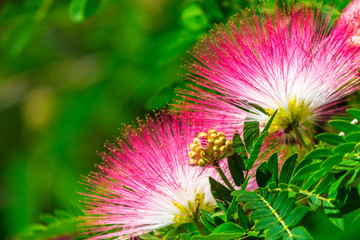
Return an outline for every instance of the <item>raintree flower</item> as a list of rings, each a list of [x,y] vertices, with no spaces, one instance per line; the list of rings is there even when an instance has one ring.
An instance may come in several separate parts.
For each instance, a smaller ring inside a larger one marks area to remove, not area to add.
[[[216,203],[211,194],[209,182],[209,176],[220,182],[221,178],[213,167],[204,168],[190,166],[188,153],[190,149],[189,145],[204,126],[197,124],[189,123],[186,119],[178,115],[162,112],[153,117],[148,117],[146,121],[139,121],[139,127],[127,127],[123,139],[117,139],[117,144],[107,144],[109,153],[102,153],[103,163],[98,166],[99,171],[91,174],[86,180],[92,193],[86,194],[84,225],[88,228],[88,232],[96,235],[91,239],[104,239],[108,238],[127,239],[146,233],[152,232],[170,225],[175,226],[191,222],[195,224],[199,221],[200,208],[212,212],[216,207]],[[253,189],[257,186],[253,181],[249,187]]]
[[[344,11],[340,18],[340,23],[348,26],[352,32],[352,35],[351,35],[349,40],[350,44],[359,45],[360,45],[360,0],[353,0],[347,7]]]
[[[199,43],[192,53],[194,60],[187,67],[190,72],[187,77],[195,83],[189,90],[178,90],[185,100],[177,105],[191,114],[201,113],[207,118],[215,122],[219,119],[227,125],[222,126],[222,130],[229,127],[241,128],[245,121],[258,121],[263,127],[275,110],[278,112],[269,130],[279,136],[286,138],[295,134],[299,140],[307,127],[308,123],[315,124],[328,119],[329,115],[341,112],[343,108],[337,105],[345,97],[359,89],[359,81],[357,74],[360,62],[355,60],[360,48],[348,46],[347,41],[351,33],[347,25],[335,23],[336,27],[332,27],[331,12],[324,15],[320,11],[309,7],[298,9],[295,5],[291,10],[282,12],[278,9],[272,12],[265,10],[264,14],[260,15],[252,14],[235,15],[226,25],[220,25]]]

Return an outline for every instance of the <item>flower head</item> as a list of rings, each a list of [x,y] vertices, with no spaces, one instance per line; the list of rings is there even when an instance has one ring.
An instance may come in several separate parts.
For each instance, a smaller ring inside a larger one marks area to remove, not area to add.
[[[253,15],[252,17],[236,15],[227,25],[221,25],[201,42],[197,46],[193,53],[195,60],[188,67],[191,73],[187,76],[198,86],[190,86],[190,90],[180,90],[180,94],[187,100],[179,104],[190,113],[201,112],[214,122],[221,116],[221,121],[240,128],[244,121],[257,121],[264,125],[274,111],[279,110],[270,128],[271,132],[290,133],[293,126],[302,126],[306,123],[316,123],[327,119],[328,115],[343,110],[335,105],[343,98],[359,89],[359,80],[356,75],[360,62],[354,60],[359,53],[359,48],[349,47],[347,40],[351,33],[346,26],[340,24],[332,29],[330,17],[321,18],[320,12],[306,7],[297,11],[295,7],[289,12],[277,10],[272,13],[266,11],[262,16]]]
[[[355,45],[360,45],[360,0],[353,0],[344,11],[340,18],[340,23],[347,25],[353,32],[350,39],[351,43]]]
[[[90,233],[99,234],[92,239],[101,239],[117,237],[119,239],[131,238],[146,233],[171,225],[178,225],[196,220],[200,216],[199,208],[212,212],[217,205],[210,192],[209,175],[221,183],[221,179],[214,168],[205,168],[193,167],[189,165],[189,144],[201,128],[195,124],[191,124],[185,119],[178,115],[161,112],[154,118],[148,117],[146,121],[139,121],[140,128],[128,127],[122,140],[118,139],[116,145],[108,145],[109,153],[100,154],[105,162],[98,167],[100,171],[91,175],[87,180],[91,190],[91,194],[85,194],[88,198],[86,204],[84,225],[88,227]]]

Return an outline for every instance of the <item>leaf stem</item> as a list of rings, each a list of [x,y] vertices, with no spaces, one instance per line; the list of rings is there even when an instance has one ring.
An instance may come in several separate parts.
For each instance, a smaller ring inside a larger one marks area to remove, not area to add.
[[[219,165],[219,163],[217,162],[213,164],[215,165],[214,166],[219,174],[221,178],[229,189],[232,191],[235,191],[234,187],[231,184],[227,178]]]
[[[297,138],[300,142],[303,147],[305,147],[309,152],[311,149],[312,148],[308,146],[305,142],[295,122],[294,122],[290,124],[292,129],[292,131],[293,129]]]
[[[203,228],[203,225],[197,220],[199,219],[195,219],[194,218],[193,223],[201,234],[202,236],[206,236],[206,234]]]

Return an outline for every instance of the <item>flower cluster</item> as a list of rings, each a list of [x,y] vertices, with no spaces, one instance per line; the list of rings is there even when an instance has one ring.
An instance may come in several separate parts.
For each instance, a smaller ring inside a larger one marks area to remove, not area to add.
[[[360,48],[357,44],[359,36],[359,1],[355,1],[344,13],[340,20],[333,25],[330,18],[309,7],[299,9],[296,5],[289,11],[267,11],[261,16],[236,15],[227,25],[220,25],[199,43],[193,53],[195,60],[187,67],[190,71],[189,77],[196,85],[191,86],[189,90],[179,90],[185,101],[179,103],[182,113],[161,111],[153,117],[147,117],[147,121],[139,121],[139,127],[126,127],[126,131],[122,138],[117,139],[117,144],[107,144],[108,153],[102,153],[103,163],[98,166],[99,170],[85,179],[90,188],[85,205],[85,216],[81,224],[88,228],[88,233],[94,234],[93,239],[103,239],[107,238],[128,239],[172,225],[177,226],[187,223],[193,223],[201,229],[201,208],[212,214],[219,206],[213,196],[210,188],[209,177],[220,183],[224,183],[230,190],[234,190],[233,182],[240,186],[242,182],[240,174],[232,183],[228,164],[221,160],[234,154],[233,143],[228,136],[232,136],[236,131],[242,132],[241,128],[245,122],[257,121],[262,129],[276,112],[268,131],[276,137],[293,135],[305,146],[300,134],[306,130],[308,123],[315,124],[344,109],[338,105],[347,96],[360,88],[358,73]],[[252,190],[258,188],[252,176],[255,169],[247,169],[247,189]],[[249,154],[242,151],[242,157],[247,158]],[[265,178],[270,169],[263,169]],[[273,170],[277,173],[277,163]],[[261,164],[252,162],[256,167]]]

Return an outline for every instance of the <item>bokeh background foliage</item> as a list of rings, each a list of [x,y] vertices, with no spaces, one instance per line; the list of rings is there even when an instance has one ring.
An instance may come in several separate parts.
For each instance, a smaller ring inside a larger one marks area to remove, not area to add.
[[[121,123],[131,124],[138,116],[143,117],[145,113],[165,106],[176,98],[174,88],[186,86],[182,75],[186,72],[180,67],[189,56],[187,52],[217,23],[226,21],[229,17],[247,7],[258,6],[260,0],[74,0],[70,1],[58,0],[1,0],[0,5],[0,169],[1,174],[0,197],[0,239],[10,239],[31,235],[33,228],[42,230],[42,225],[32,225],[36,223],[52,223],[56,233],[56,218],[68,223],[69,232],[74,231],[75,216],[79,215],[79,202],[82,198],[77,192],[84,192],[81,175],[87,175],[89,171],[95,170],[94,164],[101,162],[95,150],[104,151],[103,144],[117,135]],[[307,223],[315,239],[352,239],[359,226],[358,222],[351,224],[345,235],[323,219],[320,213],[318,219],[309,219]],[[350,0],[323,1],[326,5],[335,2],[335,17],[346,7]],[[270,0],[269,4],[274,5],[276,1]],[[345,216],[345,220],[354,218]]]

